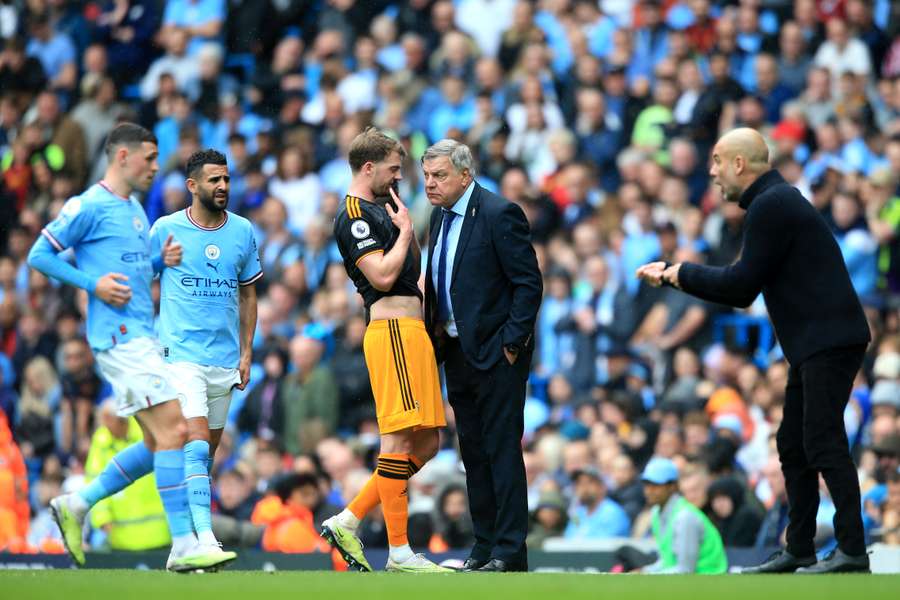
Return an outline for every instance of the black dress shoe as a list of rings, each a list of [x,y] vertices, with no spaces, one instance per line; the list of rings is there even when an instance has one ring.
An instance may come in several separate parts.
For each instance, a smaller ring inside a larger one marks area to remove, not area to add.
[[[856,556],[851,556],[846,554],[839,549],[835,549],[822,560],[811,566],[797,570],[798,574],[853,573],[870,573],[870,562],[867,554]]]
[[[754,567],[747,567],[741,570],[741,574],[769,574],[792,573],[798,569],[816,564],[816,559],[815,555],[803,557],[798,557],[794,556],[785,550],[781,550],[771,555],[766,561],[759,565]]]
[[[493,558],[476,571],[478,572],[524,572],[528,570],[526,565],[516,564],[500,559]]]
[[[494,558],[488,561],[488,562],[476,571],[480,572],[510,572],[511,570],[507,562],[503,560]]]
[[[481,560],[471,557],[470,557],[465,560],[462,567],[459,570],[462,572],[471,572],[476,571],[480,569],[489,562],[486,560]]]

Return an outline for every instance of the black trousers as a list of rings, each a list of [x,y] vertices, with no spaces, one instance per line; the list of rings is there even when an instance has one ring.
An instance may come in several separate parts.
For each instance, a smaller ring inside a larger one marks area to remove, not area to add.
[[[855,377],[862,363],[866,346],[853,346],[823,351],[790,368],[787,384],[783,420],[776,437],[789,503],[789,522],[786,535],[788,552],[796,556],[809,556],[815,553],[814,542],[819,496],[818,473],[822,475],[836,508],[834,523],[838,547],[848,555],[858,556],[866,552],[861,512],[860,488],[856,469],[850,455],[843,417]]]
[[[477,370],[467,362],[458,340],[448,339],[444,351],[446,381],[450,405],[454,412],[461,454],[466,471],[467,489],[476,542],[471,553],[472,558],[483,561],[493,558],[506,560],[512,568],[527,570],[526,540],[528,529],[527,489],[521,444],[524,428],[524,402],[530,355],[520,355],[515,365],[510,365],[504,357],[488,371]]]

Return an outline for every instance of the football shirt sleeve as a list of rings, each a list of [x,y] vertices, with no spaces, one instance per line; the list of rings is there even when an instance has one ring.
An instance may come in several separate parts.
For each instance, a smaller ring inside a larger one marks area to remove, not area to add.
[[[252,228],[248,226],[247,231],[247,249],[245,253],[242,267],[239,276],[239,285],[244,286],[252,284],[259,280],[263,276],[263,272],[259,256],[258,246]]]
[[[353,202],[348,201],[347,211],[340,214],[336,229],[337,239],[342,255],[356,265],[364,258],[370,254],[385,251],[387,240],[382,239],[371,215],[365,213],[358,204],[362,201]]]

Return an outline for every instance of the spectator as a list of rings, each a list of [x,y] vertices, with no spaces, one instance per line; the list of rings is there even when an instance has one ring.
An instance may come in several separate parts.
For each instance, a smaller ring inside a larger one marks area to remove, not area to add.
[[[868,49],[863,42],[855,38],[851,38],[846,22],[839,18],[835,17],[828,20],[826,26],[828,40],[821,45],[815,55],[814,62],[816,66],[826,68],[831,72],[832,82],[836,82],[838,78],[843,72],[847,71],[860,75],[869,75],[872,71],[872,64]]]
[[[145,102],[157,97],[161,86],[161,79],[164,74],[171,74],[179,91],[187,93],[199,78],[199,67],[196,60],[187,55],[188,36],[183,29],[173,29],[161,34],[164,44],[165,54],[152,63],[140,82],[140,96]]]
[[[283,202],[288,214],[287,226],[292,233],[302,236],[307,225],[313,216],[318,212],[321,195],[321,184],[318,176],[313,169],[312,158],[304,148],[297,146],[289,146],[283,149],[279,157],[277,175],[269,183],[269,193]]]
[[[877,283],[877,265],[876,261],[877,243],[861,221],[861,209],[855,197],[839,193],[832,200],[832,216],[835,226],[835,234],[856,292],[864,302],[872,297],[875,292]]]
[[[607,497],[606,487],[600,474],[594,468],[578,469],[572,475],[572,480],[575,490],[574,494],[576,503],[571,512],[569,522],[565,530],[564,537],[571,539],[601,539],[613,537],[626,537],[629,531],[630,523],[628,516],[619,504]]]
[[[760,54],[756,57],[755,66],[756,92],[763,102],[766,112],[766,118],[769,123],[777,123],[782,117],[781,110],[784,103],[794,97],[797,93],[783,83],[779,73],[779,66],[774,56],[767,54]]]
[[[115,82],[110,77],[104,77],[94,80],[85,77],[82,81],[82,95],[84,99],[72,110],[72,118],[80,127],[84,135],[86,150],[88,154],[85,161],[87,165],[95,164],[102,152],[104,142],[109,133],[125,113],[125,107],[117,102],[117,94]]]
[[[311,451],[320,441],[333,433],[337,423],[338,389],[330,370],[321,362],[325,348],[322,342],[314,338],[298,336],[291,341],[290,350],[290,360],[293,371],[285,380],[281,401],[285,408],[285,428],[282,434],[287,451],[292,454]]]
[[[80,337],[66,341],[62,346],[62,368],[61,372],[62,400],[61,410],[62,422],[61,426],[62,434],[58,445],[64,453],[76,453],[80,456],[85,456],[90,445],[91,437],[90,432],[94,429],[93,416],[95,407],[113,394],[111,387],[96,374],[93,355],[85,339]],[[103,460],[100,464],[102,468],[108,461]]]
[[[25,541],[29,526],[28,480],[22,453],[13,438],[12,432],[5,415],[0,412],[0,549],[16,552],[24,549]]]
[[[317,482],[314,476],[306,474],[293,474],[286,477],[277,483],[274,489],[275,493],[261,500],[256,506],[253,513],[252,522],[257,525],[264,525],[265,529],[262,539],[262,549],[269,552],[304,553],[329,550],[327,543],[319,537],[314,526],[311,504],[315,502],[318,492]]]
[[[725,477],[713,482],[708,491],[712,519],[719,531],[722,537],[723,544],[730,547],[751,547],[755,541],[760,528],[760,518],[745,501],[746,489],[736,478]]]
[[[133,483],[121,492],[94,505],[90,513],[92,527],[101,532],[105,543],[110,549],[136,551],[167,547],[171,541],[162,504],[156,489],[154,476],[150,474]],[[99,425],[92,436],[85,464],[86,482],[97,477],[113,456],[123,449],[140,441],[143,437],[140,427],[134,418],[127,419],[116,416],[116,402],[110,398],[99,406]]]
[[[87,175],[87,150],[83,130],[77,122],[63,112],[57,95],[50,92],[43,92],[37,97],[34,125],[40,128],[43,144],[52,144],[56,149],[49,150],[46,156],[55,170],[64,169],[73,179],[77,188],[83,184]],[[57,148],[60,153],[58,160],[54,153]]]
[[[653,458],[644,470],[642,477],[648,502],[652,507],[652,525],[653,537],[658,547],[659,559],[653,564],[644,568],[643,572],[658,573],[724,573],[727,569],[727,560],[721,538],[715,527],[703,513],[677,493],[678,472],[674,463],[668,459]]]
[[[166,35],[175,30],[180,30],[185,33],[189,41],[187,48],[189,55],[194,56],[204,44],[210,42],[221,43],[221,35],[226,15],[225,3],[221,0],[168,0],[163,14],[161,35]]]
[[[46,75],[41,61],[30,53],[26,54],[26,47],[24,42],[21,38],[11,37],[4,41],[3,49],[0,53],[0,89],[6,90],[12,101],[20,107],[24,107],[30,104],[32,98],[45,87]]]
[[[38,356],[28,361],[23,370],[23,381],[18,409],[19,419],[16,429],[16,435],[20,442],[28,448],[27,454],[43,457],[53,452],[57,444],[54,433],[53,414],[60,401],[60,388],[57,376],[49,360],[42,356]]]
[[[42,12],[31,15],[29,22],[31,37],[26,48],[27,54],[40,60],[48,80],[49,87],[64,94],[73,92],[76,84],[78,71],[76,49],[70,37],[65,34],[55,30],[48,13]]]
[[[532,514],[532,523],[527,540],[527,545],[532,548],[540,549],[547,538],[562,537],[567,528],[568,518],[566,512],[566,503],[561,494],[555,490],[548,490],[540,495],[537,505]]]
[[[900,471],[895,471],[887,478],[887,498],[883,506],[881,522],[882,524],[881,535],[883,543],[893,546],[900,546]]]
[[[781,83],[793,91],[796,96],[804,89],[806,82],[806,75],[812,62],[807,52],[807,46],[800,28],[795,21],[787,21],[781,28],[779,36],[778,71]]]
[[[238,417],[238,428],[241,433],[249,434],[264,440],[284,443],[280,436],[284,430],[283,377],[286,371],[287,361],[286,353],[277,347],[270,347],[263,355],[262,363],[264,374],[263,380],[256,383],[245,400]]]
[[[255,490],[255,476],[250,468],[245,463],[240,463],[234,468],[224,471],[219,475],[217,483],[218,512],[226,516],[231,517],[239,521],[249,521],[259,497]]]
[[[641,483],[634,465],[630,457],[622,453],[613,460],[612,469],[612,480],[614,484],[614,489],[610,494],[610,498],[619,504],[632,522],[644,508],[645,500]]]
[[[450,483],[442,490],[437,499],[434,520],[434,533],[429,543],[429,551],[434,552],[445,552],[451,549],[467,549],[475,542],[471,518],[468,512],[468,501],[465,486],[458,483]]]

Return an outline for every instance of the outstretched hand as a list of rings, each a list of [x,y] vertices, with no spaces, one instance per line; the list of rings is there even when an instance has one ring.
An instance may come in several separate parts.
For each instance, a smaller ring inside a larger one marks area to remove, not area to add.
[[[637,278],[647,282],[650,285],[654,287],[660,287],[663,282],[663,277],[666,270],[666,263],[662,261],[657,261],[643,265],[637,269],[635,274]]]
[[[680,289],[679,274],[681,263],[667,266],[667,262],[657,261],[643,265],[637,269],[635,274],[637,278],[647,282],[650,286],[659,287],[665,283],[669,284]]]

